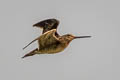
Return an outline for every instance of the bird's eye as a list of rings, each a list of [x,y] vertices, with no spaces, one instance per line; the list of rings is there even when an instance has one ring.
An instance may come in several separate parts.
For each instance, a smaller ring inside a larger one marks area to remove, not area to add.
[[[46,21],[45,24],[48,24]]]

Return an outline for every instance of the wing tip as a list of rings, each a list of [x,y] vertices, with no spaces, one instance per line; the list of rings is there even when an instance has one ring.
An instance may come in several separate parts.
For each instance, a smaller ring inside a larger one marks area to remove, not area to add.
[[[53,21],[53,20],[57,23],[59,24],[59,20],[55,19],[56,18],[52,18],[50,19],[46,19],[39,22],[35,24],[33,24],[33,27],[37,26],[35,27],[41,27],[45,25],[45,22],[49,21]]]

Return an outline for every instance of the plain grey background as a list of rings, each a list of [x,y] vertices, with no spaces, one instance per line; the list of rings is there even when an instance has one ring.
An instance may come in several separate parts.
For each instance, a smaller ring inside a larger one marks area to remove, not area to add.
[[[120,1],[118,0],[0,0],[0,80],[120,80],[120,41]],[[58,28],[58,32],[62,35],[68,33],[75,35],[91,35],[93,38],[85,39],[80,39],[72,41],[68,47],[62,52],[57,54],[51,55],[37,55],[23,59],[21,59],[22,56],[37,47],[37,42],[29,46],[25,51],[21,49],[31,41],[40,35],[41,35],[41,30],[37,28],[33,28],[32,25],[40,21],[49,18],[55,18],[60,20],[60,24]]]

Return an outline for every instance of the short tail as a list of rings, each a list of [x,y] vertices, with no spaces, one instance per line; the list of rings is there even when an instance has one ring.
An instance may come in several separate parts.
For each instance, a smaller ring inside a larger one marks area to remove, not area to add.
[[[36,55],[33,53],[29,53],[25,55],[21,58],[25,58],[26,57]]]
[[[22,57],[23,58],[30,56],[32,56],[36,54],[36,51],[38,51],[37,47],[36,49],[30,52]]]

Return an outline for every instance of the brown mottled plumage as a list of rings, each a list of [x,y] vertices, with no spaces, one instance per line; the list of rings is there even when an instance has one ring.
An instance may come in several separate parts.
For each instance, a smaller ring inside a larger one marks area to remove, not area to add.
[[[31,42],[26,46],[22,49],[24,49],[32,43],[37,40],[38,40],[39,48],[37,48],[30,52],[21,58],[29,57],[27,56],[32,56],[36,54],[52,54],[60,52],[64,50],[73,39],[82,38],[87,38],[92,36],[82,36],[76,37],[71,34],[68,34],[61,36],[56,32],[58,31],[56,31],[59,24],[59,21],[55,19],[48,19],[37,23],[32,26],[34,26],[38,27],[43,28],[43,32],[42,35]]]

